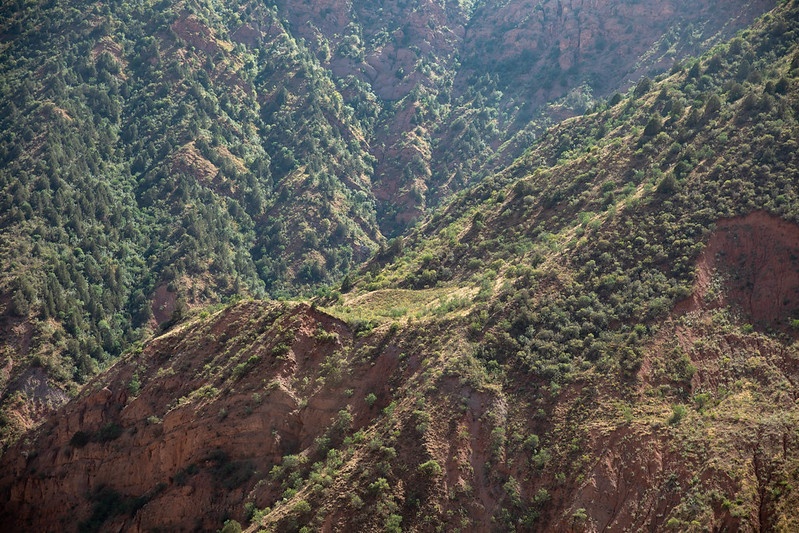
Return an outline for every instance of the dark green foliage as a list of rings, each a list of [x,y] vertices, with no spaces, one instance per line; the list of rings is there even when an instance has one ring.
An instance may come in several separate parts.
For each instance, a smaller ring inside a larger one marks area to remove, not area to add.
[[[239,16],[282,27],[271,10],[253,6],[239,14],[238,3],[218,8],[128,4],[104,5],[83,1],[66,9],[57,3],[2,7],[3,19],[12,21],[19,31],[4,52],[0,90],[0,250],[5,266],[0,285],[11,292],[10,312],[18,317],[57,321],[67,339],[40,338],[36,343],[57,345],[65,359],[55,374],[63,381],[83,381],[142,334],[153,316],[152,295],[157,287],[168,284],[178,297],[176,310],[165,322],[166,329],[185,317],[189,304],[222,299],[241,292],[256,295],[304,292],[339,277],[367,255],[377,235],[373,202],[363,180],[371,171],[371,159],[354,139],[361,126],[342,106],[335,86],[302,45],[285,33],[256,49],[241,45],[206,51],[178,37],[180,21],[190,14],[219,33],[226,25],[240,25]],[[257,91],[270,91],[275,82],[281,87],[277,98],[258,112]],[[303,185],[284,183],[301,161],[306,166]],[[309,245],[320,253],[311,261],[300,245],[306,234],[315,236]],[[289,80],[297,72],[303,73],[303,86],[294,86]],[[309,227],[304,234],[288,231],[301,221]],[[86,23],[87,17],[106,22],[96,27]],[[248,66],[248,71],[232,69],[237,62]],[[330,209],[334,198],[341,211]]]
[[[704,110],[703,116],[706,118],[712,118],[718,113],[721,108],[721,100],[717,94],[711,94],[707,101],[705,105]]]
[[[434,459],[418,465],[418,471],[427,477],[432,478],[439,476],[442,472],[442,468]]]
[[[701,74],[701,69],[699,61],[695,61],[692,65],[688,72],[687,78],[691,80],[695,80],[699,78]]]
[[[261,357],[256,355],[253,355],[246,361],[237,365],[236,366],[233,371],[233,375],[234,379],[240,379],[260,363]]]
[[[353,332],[356,336],[364,336],[368,334],[378,325],[377,321],[373,320],[363,319],[355,319],[350,325]]]
[[[85,432],[81,431],[77,431],[70,439],[70,445],[79,448],[86,446],[91,440],[91,435]]]
[[[101,487],[88,497],[94,503],[91,517],[85,521],[78,524],[78,531],[82,533],[92,533],[104,530],[104,525],[106,521],[117,516],[124,515],[132,515],[142,507],[158,492],[160,492],[161,487],[156,487],[151,494],[140,497],[132,497],[123,495],[111,488],[107,487]]]
[[[99,442],[103,443],[115,440],[121,436],[123,432],[123,428],[118,423],[114,422],[110,422],[105,425],[97,432],[96,439]]]
[[[679,404],[673,406],[672,410],[672,414],[668,421],[669,425],[675,425],[679,424],[684,417],[687,412],[686,406]]]
[[[652,81],[647,77],[643,77],[638,83],[635,88],[634,93],[633,93],[635,97],[640,97],[649,92],[652,86]]]
[[[344,276],[341,283],[340,288],[341,293],[344,294],[349,293],[352,288],[352,280],[349,274]]]
[[[673,173],[669,173],[664,176],[659,182],[656,190],[658,194],[664,195],[668,195],[673,193],[677,191],[679,184]]]
[[[369,393],[365,398],[364,400],[366,404],[370,407],[374,405],[377,400],[377,396],[373,393]]]
[[[647,123],[644,130],[644,136],[648,137],[652,137],[659,133],[662,128],[662,121],[659,115],[653,115]]]

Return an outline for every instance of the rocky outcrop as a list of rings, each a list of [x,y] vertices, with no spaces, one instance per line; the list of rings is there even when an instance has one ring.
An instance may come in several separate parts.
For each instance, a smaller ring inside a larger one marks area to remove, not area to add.
[[[384,110],[369,149],[377,161],[372,179],[384,233],[391,234],[423,216],[428,201],[434,203],[462,187],[468,176],[510,163],[528,145],[523,141],[541,130],[529,121],[560,121],[582,111],[592,98],[626,90],[643,76],[653,76],[731,36],[776,4],[770,0],[751,2],[739,0],[721,7],[715,2],[685,0],[625,2],[577,0],[457,2],[387,0],[378,4],[363,2],[306,2],[283,0],[278,4],[298,35],[302,36],[338,82],[347,101],[352,78],[359,79]],[[546,104],[566,97],[568,109],[545,110]],[[526,127],[532,128],[519,143],[505,144]],[[512,152],[492,157],[501,146],[514,147]]]
[[[88,384],[84,392],[41,428],[35,449],[49,448],[52,452],[33,453],[28,440],[9,450],[4,457],[4,523],[15,529],[68,529],[78,522],[92,523],[92,503],[108,494],[116,494],[120,501],[137,501],[139,506],[134,518],[110,516],[128,531],[147,531],[157,526],[175,530],[193,529],[198,518],[206,529],[218,525],[222,513],[242,500],[242,489],[221,478],[218,470],[229,469],[248,479],[254,471],[266,472],[286,453],[295,453],[309,446],[341,407],[334,397],[342,395],[338,387],[328,388],[321,395],[295,388],[306,376],[318,377],[319,365],[352,340],[346,326],[306,307],[283,311],[250,304],[219,315],[203,326],[188,327],[165,334],[135,357],[117,364],[103,380]],[[182,484],[180,476],[197,468],[199,472],[192,483]],[[315,340],[316,326],[330,332],[330,339]],[[276,328],[287,328],[284,336],[262,336]],[[209,512],[198,517],[198,508]]]
[[[687,31],[690,27],[704,35],[702,40],[732,35],[739,28],[747,26],[759,15],[774,6],[774,2],[737,2],[722,9],[716,3],[675,0],[663,2],[615,2],[595,0],[559,0],[533,2],[525,1],[504,2],[500,5],[484,4],[474,15],[464,38],[461,55],[478,72],[484,69],[496,70],[501,77],[504,71],[515,86],[541,86],[549,99],[557,93],[565,94],[572,85],[551,84],[564,75],[566,80],[576,74],[585,80],[599,93],[619,88],[619,82],[633,82],[644,75],[670,68],[674,61],[698,51],[702,45]],[[550,89],[544,86],[550,77]]]
[[[272,503],[274,489],[256,484],[286,455],[310,453],[343,409],[351,414],[351,431],[365,426],[387,405],[404,372],[418,365],[418,356],[401,367],[397,348],[385,343],[377,351],[368,345],[376,336],[357,340],[348,325],[305,305],[291,306],[254,303],[245,303],[220,312],[205,321],[184,324],[154,340],[140,351],[117,364],[40,427],[35,436],[17,443],[3,457],[0,491],[3,495],[2,520],[10,529],[75,530],[118,528],[128,531],[216,529],[229,514],[242,520],[245,496]],[[376,395],[373,401],[363,400],[370,394]]]

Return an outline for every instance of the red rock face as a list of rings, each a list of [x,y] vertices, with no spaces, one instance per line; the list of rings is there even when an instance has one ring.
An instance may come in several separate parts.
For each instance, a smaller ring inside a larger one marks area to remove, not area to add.
[[[170,319],[175,310],[176,305],[176,294],[173,292],[169,292],[167,284],[161,284],[154,292],[152,299],[151,309],[156,325],[163,323]]]
[[[673,62],[697,45],[672,30],[678,25],[693,25],[709,38],[716,32],[726,32],[735,27],[745,27],[760,14],[774,6],[774,2],[765,1],[755,2],[738,1],[724,6],[711,2],[688,2],[683,0],[626,2],[616,2],[596,0],[555,0],[540,2],[516,0],[497,6],[486,6],[479,9],[472,18],[461,48],[461,58],[472,57],[483,67],[500,66],[524,57],[528,65],[527,71],[515,73],[514,83],[521,85],[535,83],[535,79],[553,75],[558,76],[576,69],[600,92],[613,89],[621,81],[634,81],[652,71],[669,68]],[[556,84],[547,91],[550,99],[557,91],[569,91],[569,85]]]
[[[742,319],[760,327],[781,329],[789,326],[791,319],[799,318],[799,226],[763,212],[755,212],[748,215],[719,222],[699,260],[696,287],[689,307],[693,309],[730,305],[742,315]]]
[[[268,470],[284,452],[312,442],[317,428],[324,428],[336,408],[325,398],[311,401],[300,411],[297,406],[298,397],[284,386],[293,366],[306,368],[317,363],[341,344],[330,343],[318,345],[298,331],[295,344],[280,348],[283,363],[277,363],[268,346],[261,346],[258,353],[240,354],[249,376],[236,381],[236,393],[219,402],[221,392],[213,387],[214,378],[196,371],[226,368],[223,340],[234,322],[249,313],[243,309],[214,323],[207,336],[192,338],[192,332],[178,331],[162,337],[141,354],[138,365],[118,364],[100,390],[90,383],[84,393],[45,424],[40,439],[51,452],[33,457],[24,444],[4,454],[5,523],[17,531],[31,527],[42,530],[61,529],[67,520],[87,521],[91,516],[91,504],[86,497],[108,488],[125,499],[146,498],[154,501],[137,512],[134,521],[124,516],[126,530],[149,530],[156,525],[173,530],[193,529],[198,519],[209,529],[220,524],[218,513],[230,506],[230,498],[241,499],[241,488],[222,490],[213,472],[230,464],[243,468],[242,457],[248,457],[246,468]],[[196,480],[189,484],[175,484],[175,475],[193,465],[200,470]],[[253,328],[269,328],[273,315],[253,323]],[[141,386],[135,397],[129,395],[134,373]],[[255,403],[251,389],[260,389],[264,399]],[[265,392],[261,381],[272,378],[274,386]],[[207,517],[198,517],[198,508],[208,510]],[[257,357],[259,362],[246,366],[251,357]],[[293,349],[298,350],[304,350],[297,361]],[[296,316],[286,315],[285,320],[292,321]],[[151,365],[166,362],[160,369]]]
[[[363,2],[306,2],[283,0],[279,4],[299,33],[310,42],[326,39],[334,51],[347,36],[355,34],[363,53],[355,58],[332,53],[330,63],[336,76],[354,75],[367,81],[380,98],[394,100],[401,98],[417,85],[433,86],[437,74],[423,73],[418,67],[428,58],[446,68],[452,67],[455,58],[464,64],[462,82],[467,85],[469,76],[482,70],[510,78],[499,83],[520,91],[553,68],[565,72],[575,68],[588,74],[592,84],[612,89],[625,77],[633,80],[656,68],[669,68],[675,59],[697,47],[670,30],[677,25],[693,25],[701,29],[705,39],[712,38],[717,31],[730,35],[776,4],[771,0],[752,2],[740,0],[720,6],[712,1],[689,2],[684,0],[625,2],[593,0],[548,0],[543,2],[527,0],[484,2],[472,10],[459,3],[428,0],[413,2],[384,1],[378,4]],[[504,72],[499,67],[526,57],[524,71]],[[568,91],[568,84],[556,86],[552,91]],[[400,68],[409,76],[398,79],[396,73]]]

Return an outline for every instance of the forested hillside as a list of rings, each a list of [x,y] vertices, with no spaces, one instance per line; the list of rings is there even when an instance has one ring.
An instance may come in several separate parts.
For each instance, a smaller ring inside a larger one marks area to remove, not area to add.
[[[82,382],[152,325],[180,319],[189,305],[217,302],[230,296],[294,293],[336,278],[367,257],[380,239],[369,185],[372,163],[360,124],[344,106],[329,76],[283,28],[274,10],[252,6],[250,16],[260,21],[256,48],[242,43],[255,38],[239,23],[236,5],[224,10],[168,4],[86,4],[74,7],[31,7],[9,15],[3,79],[3,292],[5,296],[4,347],[8,369],[23,367],[26,354],[62,385],[45,394],[33,384],[43,378],[36,373],[10,372],[19,382],[11,386],[43,401],[58,401],[63,385]]]
[[[709,2],[565,3],[485,2],[224,2],[5,2],[0,19],[0,259],[0,317],[3,405],[3,435],[10,436],[65,399],[133,343],[184,317],[189,309],[241,296],[278,297],[324,292],[376,252],[384,258],[389,238],[400,236],[435,205],[514,160],[546,125],[586,110],[598,98],[717,42],[772,6],[770,2],[737,2],[724,10]]]
[[[131,530],[184,529],[271,531],[347,530],[390,531],[792,531],[799,528],[799,343],[799,3],[780,4],[738,35],[594,102],[524,142],[514,162],[452,186],[417,224],[387,243],[383,234],[398,221],[386,194],[385,154],[374,143],[398,124],[408,97],[435,87],[420,76],[413,88],[385,83],[370,60],[382,48],[367,39],[371,11],[361,6],[245,6],[228,21],[219,10],[174,13],[159,32],[154,56],[124,39],[120,21],[83,52],[111,64],[106,83],[119,85],[120,113],[100,116],[76,82],[62,88],[85,96],[60,100],[34,87],[28,100],[9,99],[5,136],[29,140],[5,143],[4,254],[6,295],[6,437],[33,397],[61,403],[71,382],[75,397],[9,447],[0,459],[0,521],[17,529]],[[480,35],[477,20],[494,20],[503,9],[462,2],[431,13],[471,22],[447,34],[431,14],[424,43]],[[194,113],[163,103],[168,127],[141,112],[137,91],[190,99],[195,75],[206,119],[190,127]],[[454,104],[459,75],[478,64],[465,44],[441,55],[461,64],[434,124],[464,115],[464,129],[482,124]],[[49,136],[56,135],[84,157],[59,156],[69,180],[48,173]],[[403,138],[436,163],[442,161],[420,141],[427,127],[414,121]],[[521,83],[492,88],[532,100],[538,89]],[[126,351],[159,312],[164,328]],[[504,137],[508,147],[543,123],[527,122]],[[247,297],[305,292],[305,301],[277,302]],[[28,79],[8,66],[5,88],[24,87]],[[383,4],[381,9],[398,17],[421,3]],[[622,3],[635,12],[666,17],[670,3],[649,12],[639,3]],[[182,55],[186,76],[168,75],[169,58]],[[117,355],[117,361],[80,388],[76,384]],[[157,69],[164,73],[145,85],[136,69]],[[16,13],[9,30],[34,39]],[[130,123],[141,141],[126,157]],[[59,69],[39,60],[40,79]],[[93,163],[89,156],[104,145],[109,153]],[[25,356],[35,365],[14,375]],[[549,17],[546,1],[530,11]],[[47,373],[61,380],[58,387],[46,386]],[[251,63],[235,60],[257,47]],[[193,64],[211,48],[214,60]],[[487,106],[488,124],[501,124]],[[218,80],[238,80],[218,91]]]

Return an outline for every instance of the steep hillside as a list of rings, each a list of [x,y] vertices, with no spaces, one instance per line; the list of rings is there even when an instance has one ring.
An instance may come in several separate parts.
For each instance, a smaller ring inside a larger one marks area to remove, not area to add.
[[[6,2],[0,10],[0,107],[0,258],[1,402],[22,393],[24,410],[6,411],[2,441],[34,423],[40,414],[62,401],[136,340],[185,315],[189,307],[222,301],[236,294],[274,297],[310,293],[342,278],[384,244],[426,214],[429,207],[513,161],[548,123],[582,112],[599,96],[627,86],[642,73],[656,72],[749,24],[774,2],[728,2],[722,11],[712,2],[569,2],[362,2],[177,2],[101,3],[85,0],[71,4]]]
[[[735,39],[599,105],[586,114],[552,127],[510,167],[459,194],[405,239],[395,239],[358,273],[310,304],[248,301],[202,310],[125,354],[39,427],[14,443],[0,459],[0,518],[14,529],[211,530],[240,523],[250,530],[486,531],[797,530],[799,474],[799,200],[795,186],[799,168],[799,3],[787,1]],[[41,372],[30,372],[33,389]]]
[[[660,73],[682,59],[695,55],[744,27],[776,4],[769,1],[727,3],[675,1],[642,2],[493,0],[446,2],[438,0],[335,3],[281,0],[277,6],[337,80],[345,98],[362,118],[361,111],[378,111],[371,151],[377,160],[373,179],[380,223],[385,233],[393,235],[423,214],[428,203],[433,204],[514,160],[529,142],[551,122],[583,112],[597,98],[626,88],[644,75]]]
[[[559,383],[515,365],[491,365],[474,357],[460,314],[422,306],[414,310],[414,322],[392,318],[370,330],[357,320],[348,323],[307,306],[246,302],[199,317],[132,353],[97,380],[35,433],[9,450],[2,459],[3,523],[13,530],[215,530],[230,518],[257,530],[399,530],[599,530],[682,529],[693,525],[736,530],[794,529],[799,440],[795,402],[799,354],[775,338],[742,330],[703,310],[666,323],[647,347],[645,361],[633,384],[598,373]],[[398,291],[389,295],[395,302],[411,296]]]
[[[0,287],[4,402],[20,392],[34,411],[22,424],[34,423],[37,412],[57,403],[131,343],[164,322],[180,319],[189,306],[217,302],[232,295],[298,292],[338,277],[369,256],[380,240],[369,184],[372,165],[358,121],[344,108],[329,76],[285,29],[274,11],[253,4],[247,12],[259,26],[241,25],[238,13],[244,6],[230,3],[224,10],[193,4],[101,4],[85,2],[70,7],[4,4],[1,161],[2,273]],[[9,419],[3,426],[4,433],[19,427]],[[31,378],[44,382],[42,387],[30,386]]]

